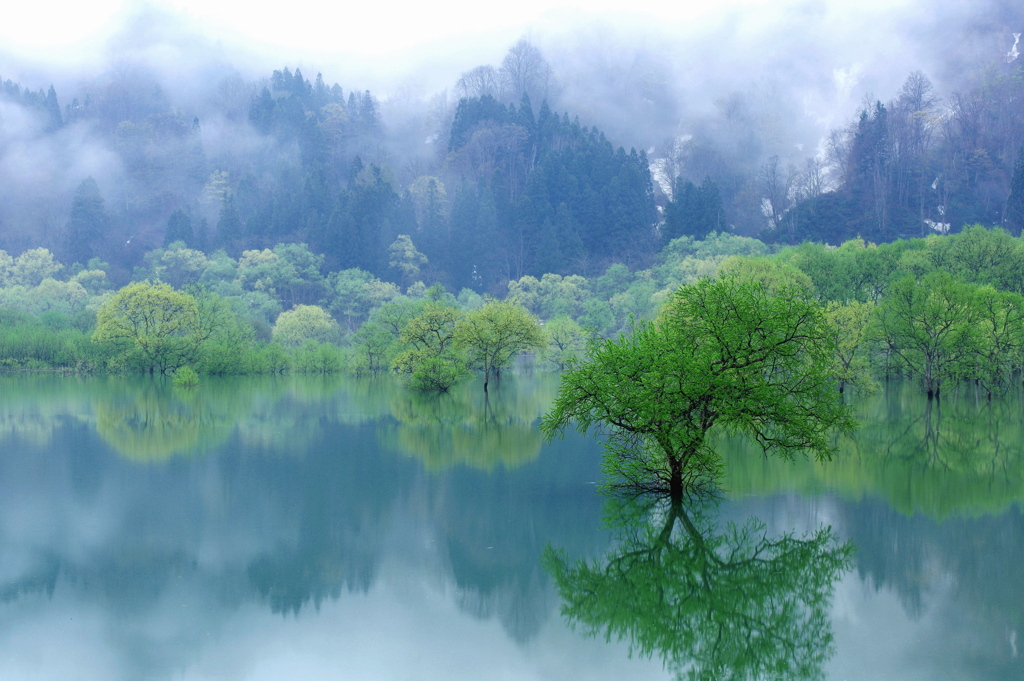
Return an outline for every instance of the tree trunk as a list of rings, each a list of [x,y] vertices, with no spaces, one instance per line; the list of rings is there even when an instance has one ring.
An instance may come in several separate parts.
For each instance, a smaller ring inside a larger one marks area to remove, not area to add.
[[[675,457],[669,455],[670,473],[670,499],[674,502],[678,502],[682,500],[683,492],[682,465],[682,461]]]

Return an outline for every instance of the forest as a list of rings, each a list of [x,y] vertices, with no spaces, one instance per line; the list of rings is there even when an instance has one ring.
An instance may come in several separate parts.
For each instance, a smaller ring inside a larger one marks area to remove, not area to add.
[[[1019,60],[996,55],[959,90],[940,94],[922,71],[913,72],[888,101],[866,99],[857,115],[806,152],[787,143],[742,92],[720,101],[702,124],[649,149],[624,148],[575,112],[561,108],[558,75],[538,48],[524,39],[512,45],[499,65],[473,67],[420,118],[398,117],[389,101],[285,67],[253,82],[229,73],[198,103],[177,102],[145,68],[123,65],[86,82],[68,98],[51,86],[0,80],[0,153],[8,167],[24,162],[24,176],[5,183],[0,204],[0,360],[6,368],[214,374],[293,371],[399,372],[420,389],[445,389],[476,368],[487,382],[524,351],[553,369],[565,369],[592,338],[611,338],[654,316],[677,288],[710,276],[754,279],[770,290],[795,286],[825,306],[837,333],[834,375],[839,387],[870,389],[888,376],[918,376],[928,396],[971,379],[990,396],[1005,390],[1024,362],[1024,243],[1024,119],[1018,114],[1024,86]],[[139,331],[132,314],[142,315],[152,327]]]

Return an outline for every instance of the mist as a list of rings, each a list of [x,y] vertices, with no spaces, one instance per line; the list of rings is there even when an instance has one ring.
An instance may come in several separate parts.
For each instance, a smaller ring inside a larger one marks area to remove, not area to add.
[[[661,17],[622,11],[558,8],[536,12],[525,21],[488,19],[460,30],[459,9],[439,8],[441,18],[422,21],[425,30],[403,41],[408,25],[338,25],[333,46],[324,27],[311,28],[309,44],[300,47],[253,36],[223,19],[215,20],[164,5],[130,4],[101,28],[64,45],[16,44],[0,51],[0,77],[7,85],[0,97],[0,246],[14,253],[42,245],[73,261],[80,256],[64,246],[76,188],[89,176],[96,180],[110,217],[101,254],[128,272],[146,250],[160,245],[168,215],[181,209],[215,227],[221,205],[210,197],[213,174],[227,172],[229,192],[239,196],[239,180],[249,176],[263,195],[286,190],[288,172],[301,174],[303,147],[294,136],[261,133],[252,124],[251,107],[275,71],[300,72],[311,84],[320,73],[325,87],[338,83],[344,99],[371,93],[380,129],[349,132],[330,158],[325,192],[343,191],[352,160],[381,167],[397,195],[403,195],[419,177],[436,177],[463,186],[451,171],[444,146],[461,97],[472,94],[459,86],[461,76],[483,65],[500,71],[507,51],[522,37],[539,50],[548,69],[542,96],[554,113],[601,131],[614,146],[642,150],[665,177],[654,177],[659,206],[670,199],[675,175],[698,183],[707,175],[724,187],[726,210],[736,231],[756,235],[762,227],[756,178],[769,160],[797,169],[814,158],[827,163],[829,133],[854,124],[860,111],[895,97],[910,73],[919,71],[930,81],[941,111],[955,92],[976,88],[994,64],[1015,61],[1019,16],[1009,0],[941,6],[920,2],[874,3],[830,2],[738,3],[710,11],[683,10]],[[281,32],[287,39],[300,26],[320,23],[315,15],[282,20]],[[56,95],[60,124],[26,93],[41,101],[52,84]],[[299,228],[276,237],[312,238]],[[831,187],[839,186],[842,173],[831,167]],[[256,204],[242,208],[243,219],[258,212]]]

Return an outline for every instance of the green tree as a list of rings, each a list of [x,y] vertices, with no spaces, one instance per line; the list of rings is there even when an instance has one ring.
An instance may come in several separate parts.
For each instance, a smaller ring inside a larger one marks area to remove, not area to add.
[[[586,336],[579,324],[567,316],[563,315],[550,320],[545,325],[543,330],[547,342],[544,352],[544,359],[560,371],[566,370],[571,360],[583,354]]]
[[[798,289],[809,294],[814,292],[814,285],[810,277],[793,265],[765,258],[751,258],[743,256],[733,256],[726,259],[720,266],[718,274],[722,276],[731,276],[735,278],[761,282],[771,292],[789,289]]]
[[[491,300],[479,308],[463,315],[454,326],[454,341],[463,350],[471,367],[482,370],[484,374],[484,392],[488,391],[490,377],[509,364],[517,354],[544,346],[544,339],[538,320],[521,306],[510,302]]]
[[[330,314],[318,306],[306,305],[299,305],[292,309],[281,313],[273,326],[272,336],[274,341],[286,347],[298,348],[311,339],[319,343],[338,342],[340,331],[337,323]]]
[[[331,300],[329,308],[332,313],[345,321],[349,331],[353,330],[361,323],[365,321],[373,310],[390,301],[397,299],[401,295],[398,286],[390,282],[385,282],[358,268],[354,268],[330,274],[327,281]]]
[[[411,239],[408,235],[399,235],[389,247],[389,265],[401,272],[403,282],[406,286],[419,279],[420,268],[427,264],[427,257],[417,250]]]
[[[395,357],[391,368],[397,373],[404,376],[413,389],[430,391],[445,392],[467,373],[466,361],[454,341],[455,328],[462,315],[457,309],[437,300],[429,300],[423,307],[421,312],[403,325],[398,340],[408,348]]]
[[[98,185],[93,178],[89,177],[80,184],[75,193],[66,230],[67,236],[67,262],[85,262],[99,254],[100,246],[103,242],[109,221]]]
[[[195,236],[190,218],[183,210],[176,210],[169,218],[163,243],[165,248],[171,244],[178,241],[183,242],[186,247],[191,247],[195,245]]]
[[[965,362],[974,352],[976,341],[974,287],[956,280],[946,271],[935,271],[918,280],[909,276],[902,279],[891,287],[888,294],[877,306],[875,335],[890,353],[913,375],[921,379],[929,399],[939,396],[943,382],[960,376]]]
[[[21,285],[29,288],[37,286],[46,279],[52,277],[64,267],[55,260],[51,252],[44,248],[36,248],[25,251],[14,260],[10,272],[10,280],[12,284]]]
[[[584,362],[575,363],[563,379],[556,402],[541,424],[548,438],[561,433],[572,422],[582,432],[595,425],[607,432],[604,469],[615,480],[608,484],[652,491],[666,491],[679,499],[686,488],[710,481],[720,470],[720,458],[711,445],[711,438],[720,431],[739,432],[751,437],[766,451],[790,458],[803,449],[827,459],[835,449],[828,435],[835,429],[849,433],[855,425],[848,408],[841,404],[832,379],[833,334],[819,305],[800,287],[771,291],[763,283],[727,278],[703,281],[679,288],[655,322],[639,322],[631,336],[593,342]]]
[[[27,291],[27,296],[31,304],[32,311],[37,314],[44,312],[60,312],[66,314],[74,314],[83,310],[88,300],[88,293],[82,285],[75,281],[63,282],[50,278],[46,278],[39,285]]]
[[[990,401],[995,393],[1002,393],[1009,386],[1012,372],[1019,367],[1024,346],[1024,298],[1016,293],[996,290],[989,285],[976,290],[974,304],[974,310],[976,314],[976,342],[974,346],[976,355],[976,377],[985,388],[987,397]]]
[[[165,373],[194,362],[200,347],[209,336],[210,330],[201,323],[199,306],[194,296],[172,289],[168,284],[154,284],[148,281],[131,283],[117,292],[103,303],[97,314],[97,325],[93,337],[98,342],[115,344],[152,374],[156,370]]]
[[[1024,233],[1024,146],[1018,152],[1010,184],[1010,189],[1004,213],[1004,223],[1009,233],[1019,237]]]
[[[185,247],[185,241],[175,241],[165,248],[158,261],[154,263],[155,274],[162,280],[178,288],[197,283],[209,265],[209,259],[200,251]]]
[[[834,376],[839,384],[839,392],[843,393],[847,384],[869,391],[876,389],[876,385],[871,376],[870,358],[868,350],[869,340],[868,331],[873,305],[854,300],[844,305],[836,302],[829,303],[826,309],[826,318],[835,330]]]

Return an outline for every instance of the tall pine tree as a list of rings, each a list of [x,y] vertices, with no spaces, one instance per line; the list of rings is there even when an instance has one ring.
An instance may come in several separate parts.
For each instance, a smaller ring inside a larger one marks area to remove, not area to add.
[[[1010,190],[1004,216],[1004,225],[1008,232],[1015,236],[1021,236],[1024,231],[1024,147],[1021,147],[1018,153],[1010,185]]]
[[[76,191],[73,201],[69,220],[66,230],[66,244],[65,261],[84,263],[101,255],[100,251],[109,225],[109,218],[106,212],[103,199],[97,184],[93,178],[89,177],[80,184]]]

